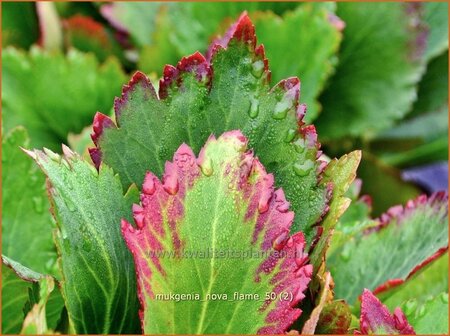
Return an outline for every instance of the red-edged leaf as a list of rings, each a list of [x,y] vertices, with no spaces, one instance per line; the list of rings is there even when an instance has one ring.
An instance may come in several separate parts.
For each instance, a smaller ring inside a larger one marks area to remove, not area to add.
[[[265,334],[282,333],[300,316],[301,310],[295,307],[304,297],[304,292],[310,280],[312,268],[304,251],[305,241],[302,232],[289,237],[289,230],[294,217],[281,189],[275,190],[273,175],[267,173],[252,151],[246,152],[247,140],[238,130],[225,133],[217,139],[211,136],[197,158],[189,146],[182,144],[173,156],[173,162],[166,162],[164,176],[161,182],[153,173],[147,173],[142,187],[141,204],[133,207],[135,227],[123,220],[122,232],[126,242],[134,257],[138,281],[138,291],[141,303],[141,317],[144,333],[254,334],[258,332]],[[251,298],[236,299],[235,293],[251,294]],[[178,296],[190,294],[187,301]],[[212,294],[220,294],[220,298],[213,299]]]
[[[307,107],[299,103],[300,81],[294,77],[283,80],[271,89],[269,82],[270,73],[263,45],[257,45],[254,26],[245,12],[222,38],[213,43],[206,58],[198,52],[184,58],[176,66],[166,65],[157,93],[147,77],[139,72],[135,74],[128,85],[124,86],[122,96],[115,101],[116,124],[101,114],[96,114],[93,137],[97,147],[91,150],[92,158],[98,167],[102,161],[118,172],[125,187],[132,183],[141,185],[147,169],[159,177],[163,174],[164,164],[184,141],[196,153],[211,134],[221,134],[226,131],[239,129],[248,137],[250,146],[267,169],[276,176],[277,186],[282,187],[293,209],[297,214],[291,232],[303,231],[309,243],[316,232],[315,226],[327,211],[332,187],[331,183],[321,181],[323,169],[327,165],[318,159],[321,153],[314,125],[304,126],[303,118]]]
[[[359,333],[362,334],[415,334],[413,327],[408,322],[404,314],[400,308],[396,308],[393,314],[390,313],[387,307],[382,304],[376,296],[372,294],[369,290],[365,289],[362,295],[361,302],[360,328]]]
[[[396,286],[407,280],[420,269],[444,253],[448,248],[448,195],[444,192],[439,192],[428,197],[423,195],[414,200],[409,201],[405,206],[397,206],[393,207],[375,221],[376,225],[370,225],[367,229],[349,235],[345,242],[341,239],[340,246],[333,249],[327,260],[327,264],[334,277],[336,298],[343,299],[353,305],[362,289],[367,288],[377,294]]]

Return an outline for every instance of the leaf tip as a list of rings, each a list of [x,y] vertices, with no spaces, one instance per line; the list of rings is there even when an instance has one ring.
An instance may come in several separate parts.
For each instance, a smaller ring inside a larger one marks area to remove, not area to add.
[[[389,334],[393,333],[406,334],[415,334],[414,330],[407,320],[400,308],[396,308],[393,315],[391,315],[387,307],[381,303],[381,301],[369,290],[365,288],[361,296],[360,332],[363,334]]]
[[[115,127],[114,122],[107,116],[106,115],[99,112],[96,112],[95,116],[94,117],[93,124],[92,129],[93,127],[93,131],[91,134],[91,138],[97,147],[99,139],[103,133],[104,129],[107,128]]]
[[[97,170],[99,170],[102,160],[102,154],[100,149],[96,147],[92,148],[89,148],[88,151],[92,161]]]
[[[133,75],[131,79],[127,84],[123,86],[122,90],[122,94],[120,98],[116,98],[114,102],[114,109],[116,117],[116,122],[119,127],[120,117],[122,110],[128,102],[128,98],[131,92],[137,89],[135,88],[141,87],[145,94],[144,97],[148,99],[151,97],[156,98],[156,93],[154,88],[149,78],[145,74],[140,71],[136,71]]]
[[[175,67],[171,65],[166,65],[164,69],[162,78],[159,85],[159,95],[160,99],[165,99],[168,95],[168,89],[173,85],[181,85],[183,74],[190,73],[194,73],[196,78],[200,83],[204,83],[208,88],[211,83],[211,69],[209,63],[201,53],[197,51],[192,55],[182,58]]]
[[[21,146],[18,147],[26,154],[34,160],[37,160],[37,154],[35,150],[30,150],[26,149]]]

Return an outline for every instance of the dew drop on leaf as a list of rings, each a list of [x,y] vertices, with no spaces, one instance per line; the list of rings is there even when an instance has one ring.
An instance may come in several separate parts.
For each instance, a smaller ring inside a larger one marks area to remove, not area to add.
[[[297,132],[296,129],[289,129],[288,131],[287,129],[286,135],[284,141],[287,143],[291,142],[294,139]]]
[[[212,161],[211,158],[207,157],[205,157],[205,158],[201,164],[200,165],[201,170],[204,175],[207,176],[211,176],[213,173]]]
[[[69,210],[69,211],[74,212],[76,210],[75,205],[70,198],[66,198],[65,201],[66,204]]]
[[[294,170],[295,174],[302,177],[308,175],[314,166],[314,163],[310,160],[306,160],[306,161],[302,163],[296,162],[298,163],[294,164]]]
[[[404,306],[404,312],[406,315],[410,315],[416,310],[417,306],[417,301],[413,300],[410,300],[406,302]]]
[[[350,258],[350,248],[345,248],[345,246],[341,254],[340,255],[341,259],[345,261],[348,261]],[[347,244],[346,246],[348,246]]]
[[[249,117],[253,119],[257,117],[259,112],[259,102],[256,98],[252,97],[251,100],[248,115],[249,113]]]
[[[448,304],[448,293],[442,293],[440,296],[441,299],[444,304]]]
[[[421,306],[418,310],[417,315],[419,317],[423,317],[425,315],[426,311],[425,306]]]
[[[286,118],[287,113],[290,107],[285,101],[281,101],[276,104],[274,111],[272,115],[273,118],[279,120]]]
[[[36,212],[40,214],[41,213],[43,212],[43,208],[44,208],[43,204],[43,200],[42,197],[38,196],[36,196],[32,198],[33,202],[33,205]]]
[[[142,189],[144,193],[148,195],[152,195],[155,191],[155,184],[153,178],[153,176],[149,174],[147,174],[144,180],[143,186]]]
[[[305,148],[305,140],[301,138],[298,138],[294,143],[294,149],[299,153],[300,153],[304,152]]]
[[[260,78],[263,73],[264,67],[264,63],[262,60],[258,60],[258,61],[252,63],[252,69],[251,71],[253,75],[257,78]]]

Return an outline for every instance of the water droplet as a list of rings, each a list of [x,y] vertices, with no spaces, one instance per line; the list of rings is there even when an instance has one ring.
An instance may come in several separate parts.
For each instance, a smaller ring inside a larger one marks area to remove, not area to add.
[[[250,99],[250,103],[249,112],[248,110],[249,117],[253,119],[257,117],[259,112],[259,100],[253,97]]]
[[[294,149],[299,153],[300,153],[304,152],[305,148],[305,140],[302,138],[298,138],[294,143]]]
[[[145,217],[144,213],[144,209],[140,206],[136,204],[133,204],[132,209],[133,213],[133,217],[138,228],[143,228],[144,224],[144,217]]]
[[[417,316],[419,317],[423,317],[425,315],[426,311],[425,306],[423,305],[418,309]]]
[[[35,211],[38,213],[42,213],[43,211],[44,206],[43,205],[43,198],[39,196],[36,196],[32,198]]]
[[[350,253],[351,255],[350,247],[349,249],[347,245],[343,250],[340,256],[343,261],[348,261],[350,258]]]
[[[442,293],[440,296],[441,299],[443,303],[448,304],[448,293]]]
[[[257,78],[259,78],[262,76],[264,69],[264,63],[262,60],[258,60],[258,61],[252,63],[252,69],[251,71],[253,75]]]
[[[288,111],[292,108],[293,104],[293,99],[286,95],[282,98],[282,100],[277,103],[275,107],[274,112],[272,116],[275,119],[284,119],[286,116]]]
[[[144,193],[148,195],[152,195],[155,191],[156,188],[155,187],[154,179],[152,174],[147,174],[145,177],[142,189]]]
[[[314,166],[314,163],[310,160],[306,160],[305,162],[301,163],[298,162],[294,164],[294,170],[295,174],[302,177],[308,175],[311,170]]]
[[[205,157],[203,161],[201,162],[200,166],[202,173],[206,176],[210,176],[213,174],[213,170],[212,161],[210,157]]]
[[[273,248],[278,251],[281,251],[286,243],[286,242],[289,237],[289,231],[285,230],[287,231],[280,232],[282,233],[278,235],[279,236],[275,238],[273,242]]]
[[[289,129],[286,133],[286,135],[284,141],[287,143],[291,142],[295,137],[295,136],[297,133],[296,129]]]
[[[75,205],[71,199],[70,198],[66,198],[65,201],[67,208],[68,206],[69,211],[74,212],[76,209]]]
[[[277,104],[275,107],[274,113],[272,115],[273,118],[279,120],[281,120],[285,118],[289,109],[285,105],[281,103],[277,103]]]
[[[3,154],[2,155],[2,163],[6,163],[8,161],[6,156]]]
[[[408,300],[404,305],[404,311],[406,315],[411,315],[416,310],[417,306],[417,301],[413,300]]]
[[[172,172],[172,174],[166,175],[164,177],[164,181],[163,188],[167,193],[171,195],[175,195],[178,191],[179,186],[178,177],[175,172]]]

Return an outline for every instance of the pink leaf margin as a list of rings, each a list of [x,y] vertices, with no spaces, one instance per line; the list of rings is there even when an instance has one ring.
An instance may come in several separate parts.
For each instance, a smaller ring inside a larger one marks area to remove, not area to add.
[[[360,329],[354,333],[357,334],[372,334],[377,333],[381,328],[385,333],[392,334],[402,334],[411,335],[415,334],[413,327],[409,324],[404,314],[400,308],[396,308],[391,316],[391,314],[386,306],[382,304],[380,300],[368,289],[364,289],[361,299]]]
[[[255,58],[264,62],[262,78],[266,83],[270,83],[270,76],[269,63],[266,57],[263,45],[258,45],[254,26],[246,11],[239,18],[228,30],[223,37],[214,40],[206,53],[206,57],[199,52],[182,58],[176,66],[170,65],[165,66],[160,81],[158,94],[147,76],[138,70],[127,84],[123,86],[121,97],[117,97],[114,103],[115,121],[98,111],[93,119],[93,131],[91,135],[95,147],[89,149],[90,157],[98,170],[102,160],[102,154],[100,140],[106,128],[120,128],[120,119],[121,111],[132,93],[139,87],[143,89],[150,98],[162,100],[167,99],[169,87],[181,87],[184,75],[192,72],[199,82],[203,82],[211,90],[214,70],[213,63],[214,57],[217,53],[234,43],[245,43],[254,54]],[[306,105],[297,103],[300,96],[300,80],[296,77],[291,77],[278,82],[271,90],[280,89],[293,98],[296,109],[298,131],[309,148],[317,148],[317,160],[321,156],[320,145],[317,139],[317,133],[314,125],[305,125],[303,120],[306,112]],[[317,173],[319,177],[326,165],[325,161],[320,161]],[[328,185],[330,198],[332,185]],[[105,4],[101,9],[109,10]],[[323,215],[327,212],[325,208]]]
[[[378,220],[378,225],[365,231],[366,234],[370,234],[376,231],[378,231],[389,225],[395,225],[391,223],[395,221],[397,225],[402,225],[404,221],[408,219],[419,207],[427,206],[438,211],[442,206],[446,206],[448,203],[448,194],[444,191],[440,191],[434,193],[428,197],[425,195],[419,195],[416,199],[408,201],[404,207],[400,205],[394,206],[387,210],[387,212],[381,215]],[[380,285],[372,292],[377,295],[398,286],[402,284],[423,268],[441,256],[448,251],[448,244],[447,246],[439,249],[429,257],[419,264],[415,266],[405,279],[391,279]],[[447,207],[447,213],[448,211],[448,205]],[[446,226],[449,223],[445,223]]]
[[[231,131],[223,134],[217,139],[211,135],[197,159],[189,146],[182,144],[174,155],[172,162],[166,162],[165,172],[161,181],[151,173],[147,173],[142,186],[141,205],[133,205],[134,226],[123,219],[122,224],[122,233],[128,247],[133,255],[138,281],[138,294],[141,305],[140,316],[143,324],[146,307],[145,297],[154,297],[151,283],[152,271],[142,253],[149,250],[163,250],[162,239],[170,239],[177,253],[184,247],[185,243],[179,235],[179,227],[184,214],[184,197],[208,168],[208,159],[205,155],[205,148],[217,141],[231,142],[239,145],[241,151],[239,169],[233,170],[226,169],[224,174],[232,174],[237,190],[249,201],[245,219],[257,218],[253,234],[253,245],[258,241],[262,242],[259,248],[263,251],[275,250],[285,252],[278,254],[271,253],[260,265],[253,278],[256,287],[262,276],[269,276],[274,293],[290,291],[293,295],[292,301],[279,300],[273,308],[268,312],[270,302],[266,302],[259,308],[259,312],[266,314],[265,324],[257,332],[262,334],[284,333],[302,313],[298,305],[305,296],[305,291],[311,279],[312,273],[312,265],[308,264],[309,258],[305,250],[305,240],[302,232],[289,236],[289,230],[295,214],[290,211],[282,189],[275,190],[273,175],[267,173],[258,159],[254,157],[252,151],[245,152],[247,140],[240,131]],[[158,258],[153,255],[151,262],[156,270],[164,277],[165,273]],[[164,226],[163,215],[164,210],[168,215],[168,226]],[[250,183],[249,178],[257,180]],[[279,271],[274,270],[280,265]],[[285,259],[279,256],[285,254]]]

